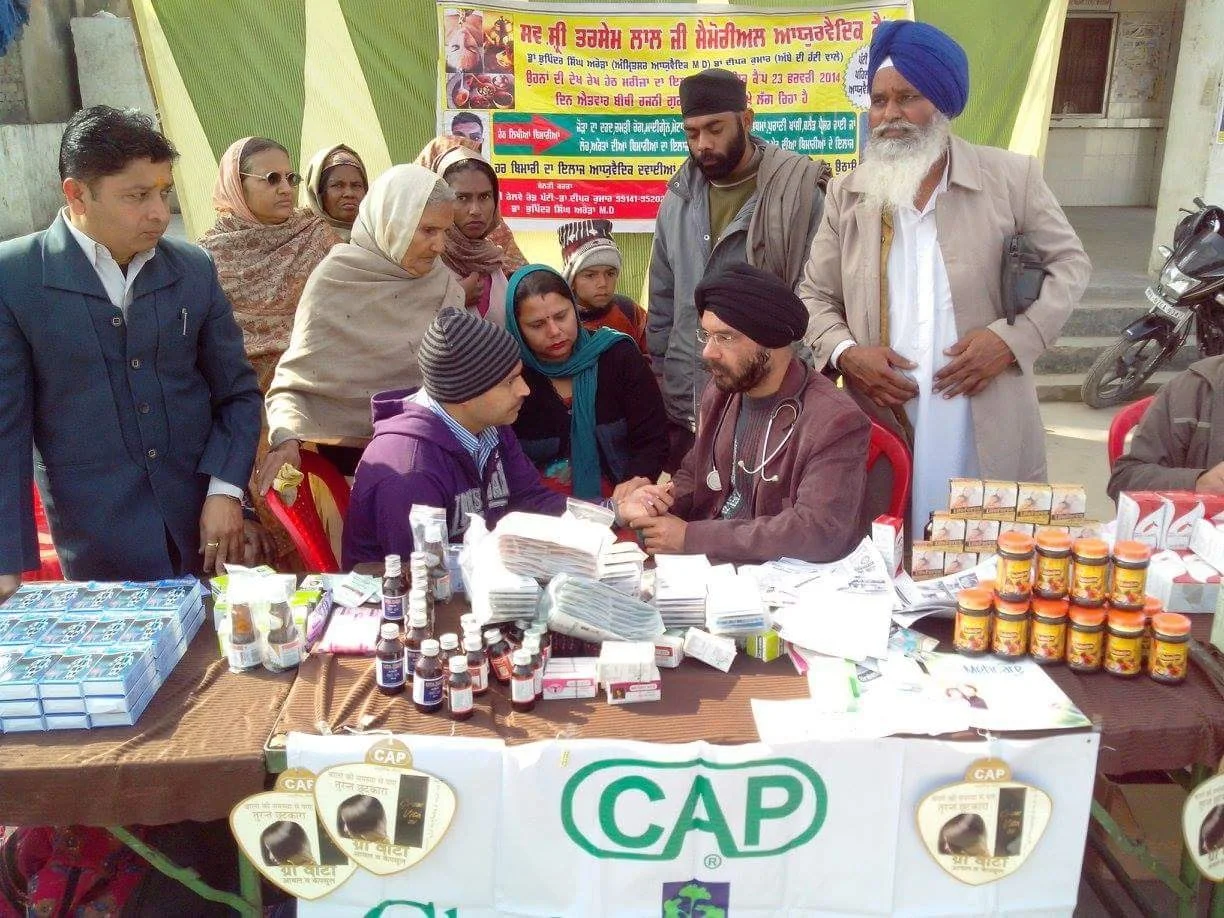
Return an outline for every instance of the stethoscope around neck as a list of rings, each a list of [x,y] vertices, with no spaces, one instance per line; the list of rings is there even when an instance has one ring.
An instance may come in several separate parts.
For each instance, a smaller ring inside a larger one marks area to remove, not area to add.
[[[766,474],[766,470],[784,450],[793,436],[802,408],[801,402],[796,397],[788,397],[781,400],[771,411],[760,447],[759,461],[755,468],[749,468],[743,459],[737,460],[736,466],[750,478],[758,475],[762,482],[776,483],[780,476]],[[709,471],[705,479],[706,486],[713,492],[721,492],[723,484],[716,462],[715,450],[732,401],[728,399],[722,410],[711,441]],[[770,451],[769,444],[774,424],[781,413],[788,409],[793,415],[790,425],[779,442]],[[798,392],[802,392],[806,385],[806,366],[805,379]]]

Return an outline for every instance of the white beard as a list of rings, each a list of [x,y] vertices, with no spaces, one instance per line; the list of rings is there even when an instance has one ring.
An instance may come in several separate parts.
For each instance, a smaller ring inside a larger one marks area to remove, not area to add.
[[[950,120],[940,112],[936,112],[927,126],[921,127],[902,121],[885,123],[873,130],[862,160],[857,167],[867,187],[865,195],[867,203],[895,210],[900,206],[913,206],[921,184],[941,157],[947,152],[950,134]],[[898,125],[906,131],[901,137],[880,137],[884,130],[897,129]]]

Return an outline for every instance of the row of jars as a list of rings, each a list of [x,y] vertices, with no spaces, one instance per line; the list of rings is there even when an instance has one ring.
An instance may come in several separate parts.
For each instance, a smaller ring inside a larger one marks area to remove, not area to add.
[[[1031,597],[1049,600],[1068,599],[1079,607],[1099,608],[1108,603],[1112,609],[1143,611],[1151,552],[1150,547],[1138,541],[1118,541],[1111,550],[1104,540],[1092,538],[1072,539],[1067,534],[1049,530],[1034,537],[1017,532],[1000,534],[997,545],[997,594],[1008,602],[1028,602]]]
[[[997,658],[1012,659],[1028,656],[1044,666],[1065,663],[1074,671],[1088,673],[1104,670],[1120,677],[1138,676],[1145,667],[1153,680],[1171,685],[1184,682],[1188,668],[1190,620],[1184,615],[1164,611],[1159,600],[1149,596],[1140,610],[1082,606],[1064,599],[1035,598],[1019,602],[1005,599],[989,581],[958,593],[953,639],[954,648],[963,655],[978,656],[993,653]]]

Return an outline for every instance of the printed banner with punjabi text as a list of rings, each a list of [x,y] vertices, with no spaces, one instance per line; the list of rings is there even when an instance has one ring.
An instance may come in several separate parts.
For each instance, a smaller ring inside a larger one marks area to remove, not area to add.
[[[612,219],[619,231],[650,232],[669,180],[688,154],[679,108],[678,86],[682,78],[711,66],[733,70],[746,81],[756,135],[778,146],[827,161],[835,174],[851,170],[858,161],[868,104],[867,53],[873,28],[884,20],[913,17],[910,3],[874,3],[821,11],[763,12],[736,10],[733,15],[712,15],[709,7],[679,5],[620,13],[613,7],[592,13],[592,6],[485,4],[477,8],[438,3],[440,45],[438,131],[478,138],[500,181],[502,214],[513,229],[548,230],[572,219]]]

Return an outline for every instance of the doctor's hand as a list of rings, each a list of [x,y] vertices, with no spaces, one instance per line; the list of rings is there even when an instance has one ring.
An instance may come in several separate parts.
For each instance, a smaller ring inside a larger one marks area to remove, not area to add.
[[[644,486],[652,484],[651,480],[643,476],[636,476],[615,486],[612,493],[611,497],[618,505],[635,491]]]
[[[637,521],[634,528],[638,529],[644,541],[646,550],[650,555],[683,553],[687,522],[673,515],[668,515],[647,518]]]
[[[12,574],[0,575],[0,602],[2,602],[18,590],[22,582],[22,576],[19,572],[18,574]]]
[[[235,563],[241,562],[244,556],[244,521],[241,502],[227,495],[216,494],[206,498],[200,518],[200,552],[204,557],[203,571],[207,574],[214,573],[225,574],[224,562],[229,561]]]
[[[958,395],[973,396],[982,391],[993,378],[1016,361],[1008,345],[992,329],[978,328],[970,331],[953,345],[945,350],[944,354],[953,358],[934,375],[934,390],[949,399]]]
[[[913,380],[898,372],[897,368],[907,370],[916,368],[917,364],[905,358],[889,347],[855,345],[846,349],[838,358],[838,368],[848,379],[852,385],[864,393],[878,405],[888,408],[901,406],[918,395],[918,387]]]
[[[273,484],[279,471],[283,464],[287,463],[296,469],[301,469],[300,442],[296,440],[287,440],[270,450],[266,455],[261,465],[256,471],[256,485],[261,496],[266,494]]]

